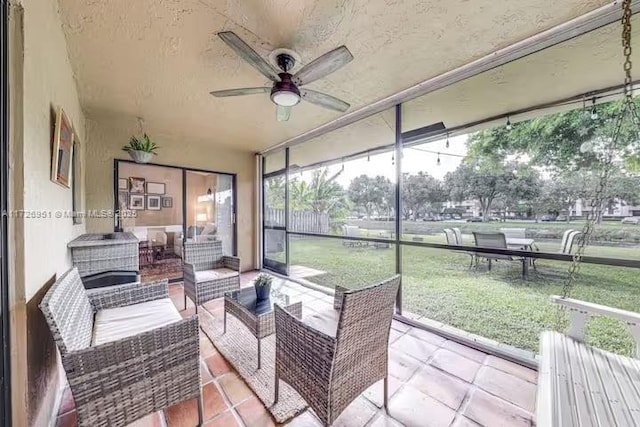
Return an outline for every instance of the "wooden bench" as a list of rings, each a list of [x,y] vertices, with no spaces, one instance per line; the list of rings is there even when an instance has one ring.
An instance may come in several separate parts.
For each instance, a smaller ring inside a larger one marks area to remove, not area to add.
[[[552,301],[565,307],[570,311],[570,325],[566,335],[550,331],[544,332],[541,341],[536,416],[537,427],[558,426],[568,427],[579,426],[640,426],[640,352],[640,314],[581,301],[553,296]],[[585,327],[589,316],[594,314],[613,317],[625,322],[636,341],[635,358],[621,356],[592,347],[584,343]]]

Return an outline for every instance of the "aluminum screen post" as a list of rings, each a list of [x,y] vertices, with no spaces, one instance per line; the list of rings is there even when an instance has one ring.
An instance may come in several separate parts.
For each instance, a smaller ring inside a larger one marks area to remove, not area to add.
[[[396,274],[402,274],[402,249],[400,244],[401,236],[401,214],[402,192],[402,130],[401,126],[402,122],[402,105],[398,103],[395,107],[395,161],[396,183],[395,206],[395,230]],[[402,276],[397,296],[396,305],[396,313],[402,316]]]

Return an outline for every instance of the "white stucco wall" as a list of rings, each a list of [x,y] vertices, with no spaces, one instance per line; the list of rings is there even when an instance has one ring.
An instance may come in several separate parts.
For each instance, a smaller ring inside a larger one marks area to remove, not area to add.
[[[237,190],[238,254],[241,259],[242,270],[252,269],[254,265],[254,257],[255,223],[254,219],[255,205],[255,157],[253,153],[244,151],[236,151],[216,143],[216,135],[212,135],[210,141],[197,141],[179,136],[179,130],[173,135],[151,134],[152,140],[159,145],[158,155],[154,157],[153,163],[194,168],[213,171],[237,174]],[[88,117],[87,121],[86,184],[86,208],[98,210],[107,209],[113,210],[114,159],[129,159],[128,155],[120,149],[128,142],[131,135],[140,133],[139,124],[135,118],[119,119],[105,117],[97,118]],[[113,218],[88,218],[87,223],[87,232],[113,232]]]
[[[72,209],[72,190],[61,186],[50,180],[53,126],[57,107],[62,106],[76,130],[81,142],[85,140],[85,120],[81,109],[63,32],[57,9],[57,2],[45,0],[23,1],[24,13],[24,181],[24,210],[42,210],[51,211]],[[71,264],[66,244],[76,236],[84,232],[85,225],[73,225],[71,218],[56,219],[53,214],[51,219],[24,219],[25,261],[25,293],[27,302],[53,275],[65,272]]]
[[[67,243],[85,230],[85,225],[74,225],[71,218],[56,218],[56,211],[72,211],[72,189],[61,187],[50,180],[53,133],[57,107],[62,106],[75,129],[80,141],[84,143],[85,125],[56,2],[47,0],[16,0],[11,2],[11,73],[10,196],[9,249],[12,409],[14,426],[47,425],[54,415],[59,382],[57,355],[51,334],[38,307],[43,294],[56,277],[71,266]],[[41,211],[40,219],[24,213]]]

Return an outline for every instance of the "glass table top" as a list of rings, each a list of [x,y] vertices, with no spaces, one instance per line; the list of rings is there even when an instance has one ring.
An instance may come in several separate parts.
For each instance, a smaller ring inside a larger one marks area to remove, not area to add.
[[[282,293],[279,290],[272,287],[269,299],[261,300],[257,300],[255,288],[252,286],[240,290],[226,293],[225,298],[229,299],[235,303],[241,305],[252,314],[257,316],[271,312],[275,303],[276,304],[285,307],[289,305],[289,296]]]

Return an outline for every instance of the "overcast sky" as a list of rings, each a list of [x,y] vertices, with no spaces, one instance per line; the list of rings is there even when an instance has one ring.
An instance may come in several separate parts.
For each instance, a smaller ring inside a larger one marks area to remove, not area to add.
[[[436,141],[405,149],[402,168],[405,173],[415,174],[421,171],[429,173],[431,176],[441,179],[449,172],[454,171],[462,161],[462,156],[466,155],[467,149],[466,145],[467,135],[449,138],[449,148],[446,148],[446,139]],[[344,162],[344,170],[338,178],[338,182],[347,189],[351,181],[356,177],[364,174],[373,177],[380,175],[385,176],[393,182],[395,178],[395,167],[392,161],[392,151],[382,154],[372,155],[369,160],[365,157],[358,159]],[[337,173],[342,167],[341,163],[329,166],[330,174]],[[311,170],[302,174],[303,178],[308,181],[311,176]],[[440,153],[440,165],[437,164],[438,152]],[[300,174],[294,174],[293,177],[300,177]],[[421,150],[431,151],[426,152]]]

